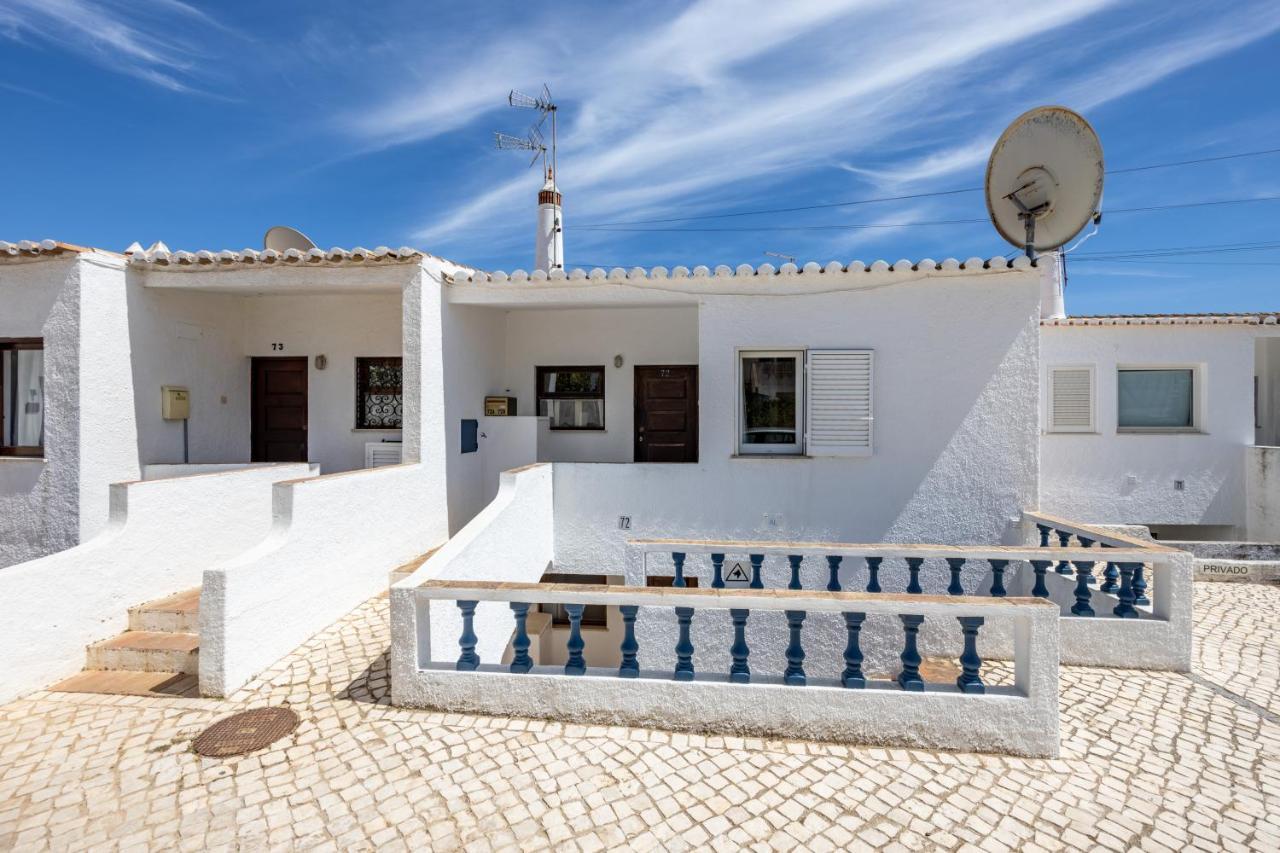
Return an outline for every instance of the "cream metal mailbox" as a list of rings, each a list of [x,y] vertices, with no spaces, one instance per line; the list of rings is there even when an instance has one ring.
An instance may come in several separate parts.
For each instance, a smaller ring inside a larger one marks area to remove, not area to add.
[[[190,413],[189,391],[186,387],[176,386],[162,386],[162,418],[166,420],[188,420]]]

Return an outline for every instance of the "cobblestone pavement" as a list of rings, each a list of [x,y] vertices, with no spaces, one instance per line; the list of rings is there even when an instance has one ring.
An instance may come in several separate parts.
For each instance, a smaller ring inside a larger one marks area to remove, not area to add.
[[[229,701],[40,693],[0,708],[0,848],[7,849],[559,849],[993,849],[1280,849],[1280,587],[1197,583],[1197,665],[1189,675],[1069,668],[1062,670],[1062,758],[1054,761],[669,733],[400,710],[388,706],[386,598],[372,600],[314,639]],[[235,709],[271,703],[291,705],[304,720],[296,732],[265,751],[230,760],[201,759],[188,748],[199,730]]]

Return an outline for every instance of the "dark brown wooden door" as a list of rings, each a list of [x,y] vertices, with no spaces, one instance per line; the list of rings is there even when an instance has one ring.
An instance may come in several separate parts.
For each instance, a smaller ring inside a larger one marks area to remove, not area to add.
[[[308,363],[306,357],[261,357],[252,359],[251,408],[252,462],[303,462],[308,460],[307,426],[308,421],[307,376]]]
[[[634,460],[638,462],[698,462],[698,375],[696,366],[635,366],[635,419]]]

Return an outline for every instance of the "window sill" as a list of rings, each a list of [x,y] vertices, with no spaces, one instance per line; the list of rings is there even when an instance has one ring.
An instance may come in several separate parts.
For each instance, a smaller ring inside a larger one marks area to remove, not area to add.
[[[42,456],[18,455],[0,454],[0,463],[11,462],[45,463],[47,458]]]
[[[756,454],[743,454],[739,453],[730,455],[730,459],[745,460],[811,460],[817,458],[803,453],[773,454],[764,453]]]
[[[352,429],[351,432],[356,433],[372,433],[401,432],[403,428],[384,427],[386,428],[361,428],[357,427]]]
[[[1101,435],[1100,431],[1092,430],[1046,430],[1041,434],[1046,435]]]
[[[1132,427],[1122,427],[1117,429],[1117,434],[1162,435],[1208,435],[1206,431],[1195,428],[1154,428]]]

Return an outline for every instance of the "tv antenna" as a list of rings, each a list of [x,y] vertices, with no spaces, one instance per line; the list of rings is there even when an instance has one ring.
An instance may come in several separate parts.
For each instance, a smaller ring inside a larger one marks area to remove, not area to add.
[[[544,174],[555,182],[557,131],[556,124],[557,107],[553,100],[548,86],[544,84],[540,95],[532,96],[513,89],[508,94],[508,104],[513,107],[534,110],[539,113],[539,117],[529,130],[523,139],[505,134],[495,133],[498,149],[523,149],[537,152],[530,166],[540,157],[544,160]],[[546,160],[547,148],[541,129],[549,115],[551,119],[550,161],[548,170]]]
[[[1100,223],[1104,172],[1102,147],[1094,129],[1081,115],[1061,106],[1044,106],[1027,111],[1007,127],[993,147],[986,170],[985,195],[990,219],[1000,235],[1034,261],[1037,252],[1057,249],[1078,234],[1090,220]]]
[[[796,263],[796,257],[777,252],[767,250],[762,253],[765,255],[784,260],[792,264]]]

